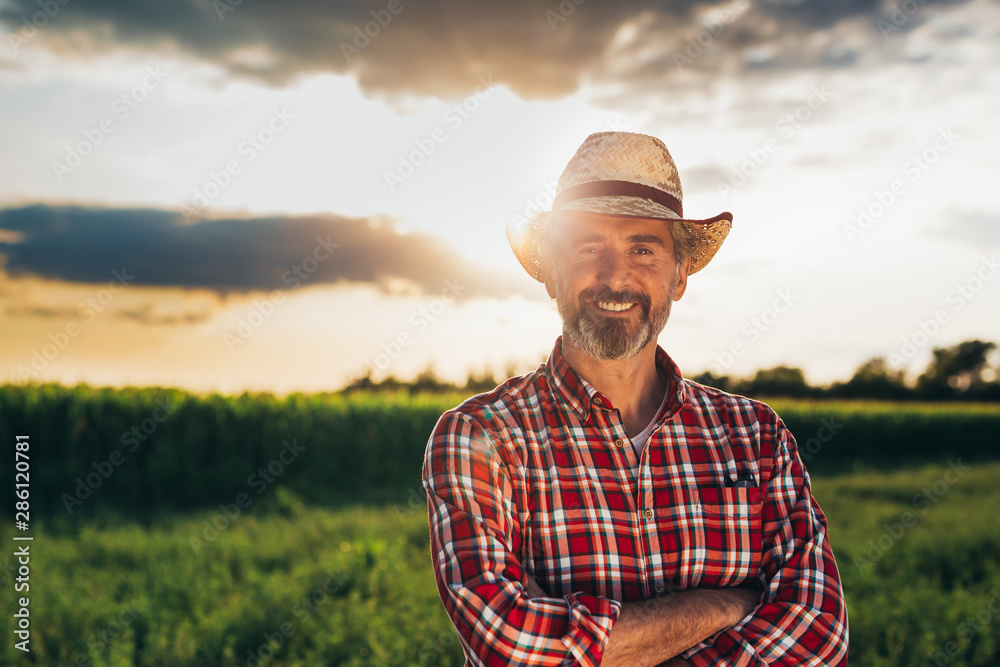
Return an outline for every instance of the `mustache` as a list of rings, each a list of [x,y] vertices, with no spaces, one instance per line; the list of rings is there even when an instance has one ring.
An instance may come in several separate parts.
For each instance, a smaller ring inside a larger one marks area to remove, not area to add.
[[[608,289],[592,288],[581,291],[580,296],[581,302],[585,300],[627,302],[636,303],[645,308],[649,307],[651,303],[651,299],[646,295],[640,292],[629,290],[615,292]]]

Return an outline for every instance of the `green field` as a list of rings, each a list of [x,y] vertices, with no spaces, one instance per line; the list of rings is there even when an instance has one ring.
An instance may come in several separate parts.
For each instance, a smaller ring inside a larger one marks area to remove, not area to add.
[[[31,591],[32,655],[13,649],[14,580],[17,564],[11,547],[0,556],[0,607],[8,639],[0,645],[0,664],[83,665],[462,665],[461,650],[439,600],[430,570],[425,507],[419,481],[419,458],[435,417],[462,397],[333,397],[204,399],[183,394],[174,413],[70,515],[56,493],[32,525]],[[804,448],[824,418],[841,425],[832,439],[817,441],[809,462],[815,494],[826,514],[848,601],[852,665],[1000,665],[1000,571],[1000,463],[996,459],[998,406],[915,406],[774,402]],[[147,416],[158,392],[92,392],[50,388],[43,393],[0,387],[0,439],[25,431],[32,435],[32,486],[62,492],[120,445],[120,435]],[[247,489],[247,472],[268,461],[294,436],[308,448],[236,515],[233,490]],[[891,436],[870,453],[856,444],[865,428]],[[324,474],[334,486],[351,478],[359,499],[323,491]],[[12,516],[0,523],[0,540],[12,546]],[[200,468],[182,458],[197,455],[210,481],[198,477]],[[198,452],[226,432],[215,452]]]
[[[36,532],[32,563],[33,651],[39,665],[87,665],[462,665],[461,652],[439,601],[430,573],[425,511],[403,497],[394,507],[330,509],[304,506],[288,494],[278,494],[234,519],[211,541],[207,541],[204,521],[223,526],[221,510],[161,517],[151,526],[111,516],[63,533]],[[1000,463],[975,464],[924,511],[912,504],[912,495],[942,479],[945,468],[937,465],[904,472],[815,479],[814,492],[829,516],[831,537],[848,598],[852,665],[928,665],[929,656],[956,642],[949,665],[1000,665],[1000,613],[983,621],[982,612],[1000,590]],[[868,540],[876,543],[906,511],[919,517],[880,554],[869,551]],[[24,659],[7,640],[0,649],[3,665]],[[11,596],[4,596],[3,617],[11,622]],[[11,530],[3,530],[0,539],[10,545]],[[869,566],[855,559],[876,556]]]

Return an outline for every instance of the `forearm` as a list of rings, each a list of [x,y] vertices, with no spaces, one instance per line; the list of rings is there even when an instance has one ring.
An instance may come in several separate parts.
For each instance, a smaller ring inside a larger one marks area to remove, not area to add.
[[[613,627],[601,663],[602,667],[634,666],[639,667],[653,667],[671,659],[707,638],[737,623],[751,612],[760,593],[744,589],[694,589],[679,592],[670,596],[639,602],[623,604],[621,612]]]
[[[759,667],[765,665],[788,667],[810,664],[820,664],[837,667],[843,664],[847,654],[848,642],[846,619],[843,608],[829,611],[820,611],[820,607],[808,605],[777,603],[763,604],[753,615],[738,626],[724,631],[696,651],[685,653],[687,660],[696,667],[708,667],[721,664],[745,667]]]

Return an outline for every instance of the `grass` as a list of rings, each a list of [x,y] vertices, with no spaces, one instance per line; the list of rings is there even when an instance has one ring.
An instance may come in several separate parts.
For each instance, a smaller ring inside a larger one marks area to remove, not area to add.
[[[384,507],[311,507],[281,487],[231,519],[218,509],[160,515],[146,523],[108,512],[83,523],[37,525],[31,560],[32,655],[38,664],[140,666],[213,665],[462,665],[461,649],[437,596],[430,570],[425,510],[401,492],[397,502]],[[851,640],[851,664],[869,667],[929,664],[935,652],[941,665],[1000,665],[1000,615],[984,612],[1000,585],[1000,462],[986,462],[946,476],[947,465],[939,463],[911,470],[813,478],[814,493],[825,511],[848,602]],[[8,640],[0,646],[0,662],[8,665],[25,658]],[[14,595],[0,598],[0,613],[11,623]],[[4,567],[0,586],[11,587],[12,571]],[[0,539],[11,545],[11,529],[4,528]],[[912,525],[902,526],[905,512],[916,518]],[[940,662],[953,641],[956,654]]]

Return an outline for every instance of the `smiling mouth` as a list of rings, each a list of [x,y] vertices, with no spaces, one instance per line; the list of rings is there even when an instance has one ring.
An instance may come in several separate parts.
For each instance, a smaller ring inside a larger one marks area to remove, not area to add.
[[[633,308],[636,304],[632,302],[599,301],[594,302],[598,309],[607,312],[620,312],[627,311]]]

